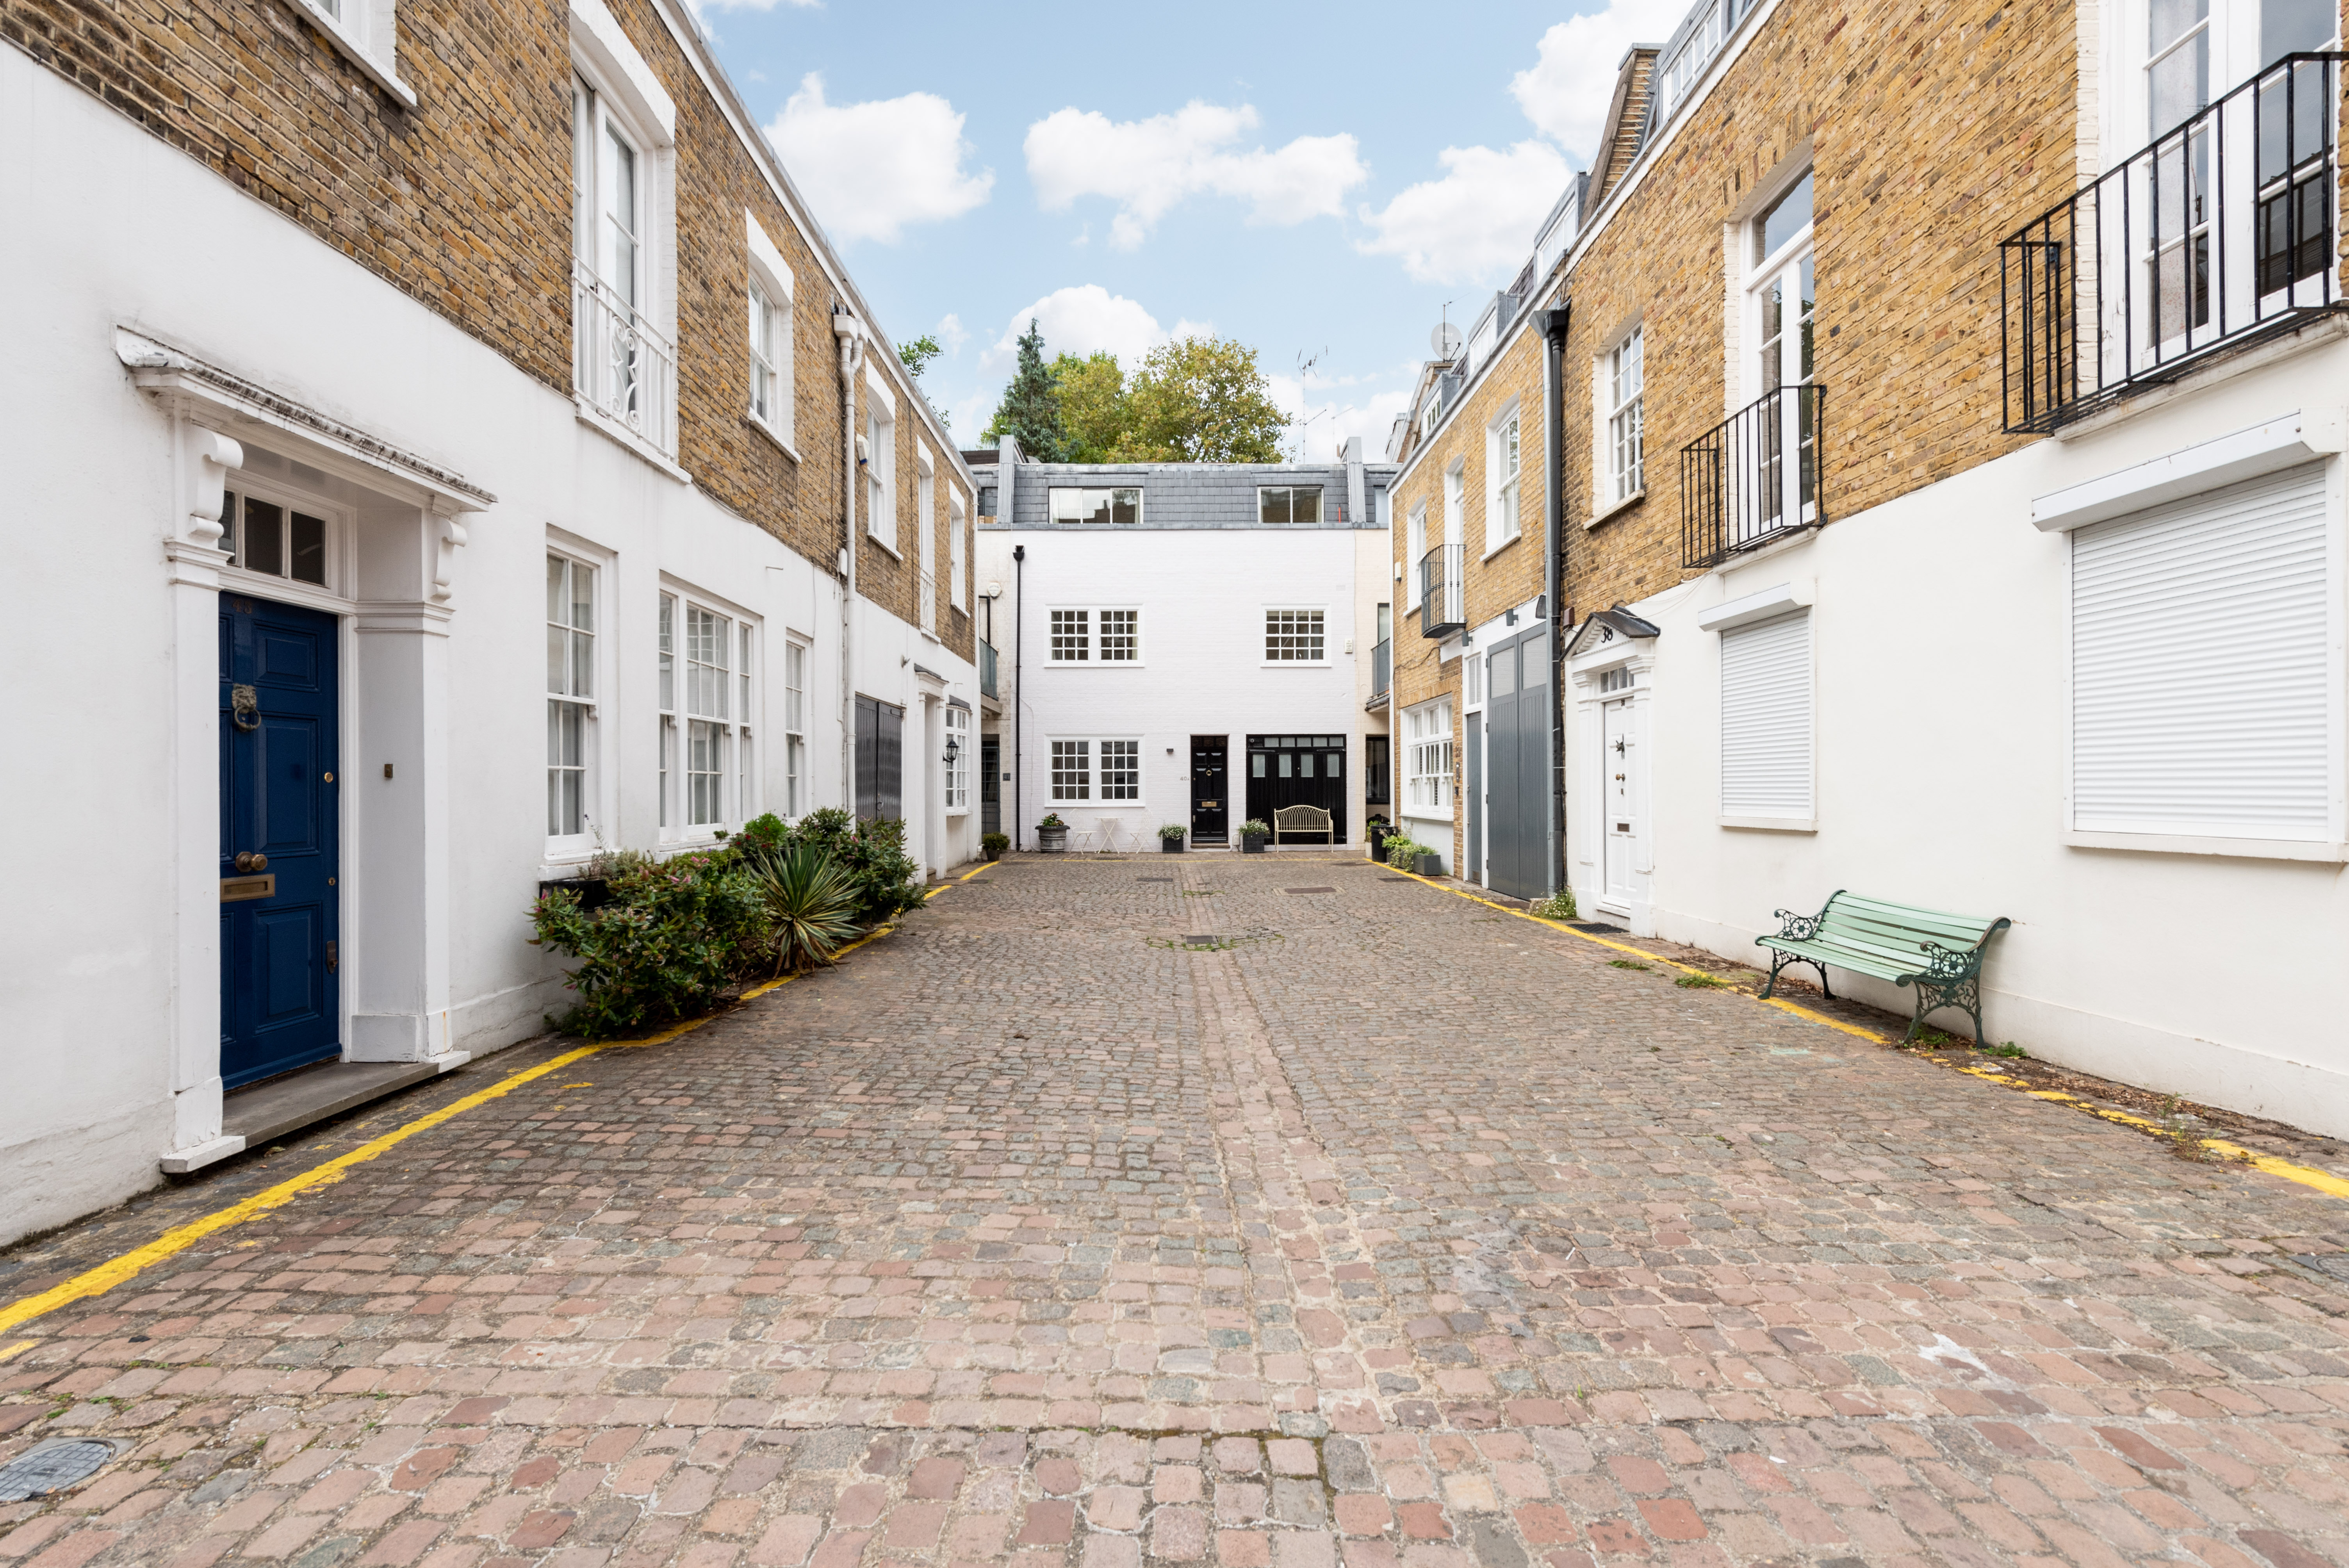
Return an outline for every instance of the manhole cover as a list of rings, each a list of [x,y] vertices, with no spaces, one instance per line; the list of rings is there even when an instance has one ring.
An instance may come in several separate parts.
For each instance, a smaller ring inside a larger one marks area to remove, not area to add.
[[[1291,894],[1311,894],[1332,893],[1336,891],[1334,887],[1322,886],[1324,887],[1304,887],[1285,889],[1284,892]]]
[[[2349,1282],[2349,1253],[2333,1253],[2329,1254],[2295,1254],[2292,1260],[2302,1266],[2339,1281]]]
[[[66,1442],[33,1450],[0,1468],[0,1503],[11,1503],[39,1497],[81,1483],[115,1455],[111,1445],[101,1441],[87,1440]]]

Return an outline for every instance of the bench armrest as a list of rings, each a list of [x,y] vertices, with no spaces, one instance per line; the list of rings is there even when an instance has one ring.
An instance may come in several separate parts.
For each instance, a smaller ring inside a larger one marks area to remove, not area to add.
[[[1816,914],[1804,915],[1783,908],[1775,911],[1775,916],[1782,921],[1782,928],[1776,934],[1776,940],[1806,941],[1816,938],[1834,899],[1833,894]]]
[[[1978,972],[1982,959],[1982,951],[1979,947],[1961,951],[1952,950],[1929,941],[1920,944],[1928,961],[1920,975],[1932,982],[1948,982],[1967,978]]]

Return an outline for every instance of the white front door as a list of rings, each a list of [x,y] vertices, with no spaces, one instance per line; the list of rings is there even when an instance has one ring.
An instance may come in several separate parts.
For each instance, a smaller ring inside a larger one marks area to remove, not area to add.
[[[1605,810],[1603,885],[1608,902],[1628,907],[1631,896],[1637,841],[1642,828],[1637,812],[1639,757],[1631,702],[1625,700],[1603,705],[1601,798]]]

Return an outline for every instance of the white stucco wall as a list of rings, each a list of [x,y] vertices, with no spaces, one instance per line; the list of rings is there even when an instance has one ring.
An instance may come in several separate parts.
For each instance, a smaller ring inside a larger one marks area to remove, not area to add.
[[[1630,607],[1654,624],[1649,765],[1651,881],[1630,912],[1633,928],[1753,962],[1779,907],[1812,913],[1837,888],[2015,922],[1992,946],[1985,1001],[1987,1032],[2057,1063],[2322,1131],[2349,1137],[2349,1045],[2330,985],[2349,946],[2349,872],[2341,862],[2076,847],[2064,843],[2069,537],[2032,526],[2033,499],[2302,410],[2338,415],[2349,385],[2349,343],[2336,336],[2203,387],[2125,404],[2119,420],[2031,448],[1833,524],[1797,544],[1686,583]],[[1817,830],[1814,833],[1720,826],[1719,636],[1695,625],[1706,607],[1791,582],[1812,586]],[[1578,720],[1568,680],[1571,863],[1582,909],[1599,908],[1597,732]],[[2329,460],[2335,809],[2342,786],[2344,462]],[[2175,634],[2210,642],[2212,680],[2226,680],[2228,644],[2261,629],[2186,622]],[[1836,972],[1835,988],[1907,1014],[1909,994]]]
[[[68,1220],[154,1183],[159,1156],[219,1130],[217,938],[212,677],[191,728],[173,687],[184,667],[212,667],[209,591],[171,585],[164,542],[188,521],[171,417],[133,385],[114,350],[117,326],[129,325],[463,477],[498,500],[466,521],[446,613],[419,600],[415,506],[361,498],[354,601],[343,609],[341,993],[347,1048],[391,1060],[482,1051],[533,1035],[564,1000],[554,963],[523,940],[545,854],[545,557],[551,538],[575,542],[603,562],[596,800],[605,842],[657,846],[656,603],[663,587],[698,589],[751,620],[760,633],[759,810],[782,805],[782,639],[796,632],[810,641],[807,803],[840,804],[840,607],[835,580],[579,419],[569,394],[534,380],[450,324],[13,50],[0,49],[0,289],[18,302],[15,374],[0,381],[0,418],[12,432],[7,539],[14,611],[0,624],[0,650],[25,676],[18,724],[34,743],[0,748],[0,797],[17,823],[12,897],[0,911],[0,1003],[11,1088],[0,1143],[0,1242]],[[858,603],[856,687],[908,707],[908,817],[937,789],[915,660],[941,674],[932,696],[978,699],[974,669],[902,622]],[[939,812],[914,819],[916,854],[938,870],[970,857],[976,826]],[[441,615],[446,637],[390,629]]]

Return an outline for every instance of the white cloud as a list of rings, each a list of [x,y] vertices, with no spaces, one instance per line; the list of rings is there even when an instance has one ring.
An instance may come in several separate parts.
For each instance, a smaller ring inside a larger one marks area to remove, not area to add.
[[[1349,437],[1361,437],[1367,461],[1381,460],[1392,419],[1408,405],[1408,386],[1332,396],[1332,387],[1352,384],[1360,378],[1348,377],[1328,382],[1311,374],[1302,385],[1294,377],[1274,374],[1266,377],[1272,400],[1294,420],[1284,439],[1286,450],[1309,461],[1333,459]]]
[[[1546,142],[1528,139],[1502,152],[1485,147],[1447,148],[1439,156],[1445,171],[1442,178],[1407,187],[1380,211],[1361,208],[1361,219],[1373,232],[1356,245],[1366,253],[1400,255],[1411,277],[1423,283],[1497,282],[1525,261],[1540,222],[1555,203],[1572,171],[1564,157]]]
[[[809,73],[766,132],[825,227],[843,240],[868,239],[895,243],[906,225],[955,218],[986,202],[995,179],[991,170],[967,174],[962,162],[972,150],[961,137],[965,118],[945,98],[919,91],[891,99],[836,106],[826,102],[821,74]]]
[[[1634,42],[1663,43],[1680,22],[1685,0],[1659,5],[1658,0],[1610,0],[1604,9],[1554,24],[1541,38],[1536,65],[1514,76],[1509,88],[1528,120],[1587,167],[1591,163],[1621,60]]]
[[[1137,300],[1112,294],[1097,284],[1059,288],[1014,314],[1003,335],[981,358],[983,369],[1009,364],[1017,356],[1017,339],[1026,332],[1032,318],[1040,328],[1047,361],[1065,352],[1083,356],[1103,350],[1113,353],[1129,373],[1138,367],[1144,354],[1171,336]],[[1177,324],[1179,331],[1205,330],[1187,321]]]
[[[957,314],[950,313],[942,318],[933,330],[933,335],[937,338],[947,354],[950,356],[957,355],[962,346],[969,340],[970,333],[961,325]]]
[[[1250,202],[1250,222],[1284,225],[1343,214],[1345,193],[1369,178],[1353,136],[1300,137],[1276,150],[1239,150],[1236,144],[1260,123],[1253,106],[1228,108],[1194,100],[1175,113],[1116,123],[1099,112],[1065,108],[1030,126],[1024,145],[1028,169],[1046,211],[1063,210],[1083,196],[1103,196],[1119,203],[1109,237],[1112,249],[1133,250],[1164,213],[1188,196],[1208,192]]]

